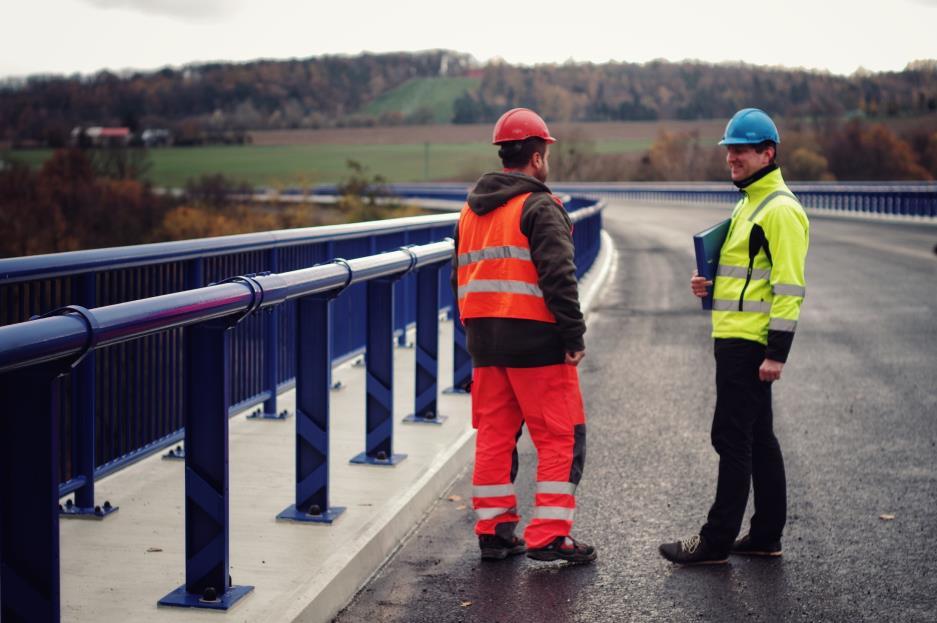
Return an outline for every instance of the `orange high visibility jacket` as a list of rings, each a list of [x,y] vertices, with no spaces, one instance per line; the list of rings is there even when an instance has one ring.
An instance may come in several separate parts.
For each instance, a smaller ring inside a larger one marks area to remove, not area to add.
[[[458,234],[458,270],[457,279],[459,312],[463,319],[485,317],[527,319],[555,324],[556,319],[547,306],[538,283],[538,274],[531,258],[529,240],[521,231],[521,219],[524,203],[531,193],[524,193],[514,197],[502,206],[479,216],[466,204],[461,213]]]

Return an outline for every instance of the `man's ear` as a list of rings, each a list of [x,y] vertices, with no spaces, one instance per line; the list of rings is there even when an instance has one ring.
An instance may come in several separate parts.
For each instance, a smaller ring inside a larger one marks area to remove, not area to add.
[[[539,152],[535,151],[532,155],[530,163],[532,167],[536,169],[540,169],[543,165],[543,156]]]
[[[769,146],[765,151],[771,150],[770,151],[770,156],[768,160],[768,164],[776,160],[777,152],[777,151],[776,147],[773,147]]]

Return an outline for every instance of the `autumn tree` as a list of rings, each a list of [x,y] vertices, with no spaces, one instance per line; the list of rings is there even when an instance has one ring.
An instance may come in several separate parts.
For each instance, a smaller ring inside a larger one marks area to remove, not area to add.
[[[723,150],[713,145],[704,144],[697,132],[684,133],[662,131],[649,151],[642,157],[635,171],[633,179],[640,181],[685,181],[724,180],[727,176]]]
[[[858,120],[853,120],[830,134],[825,141],[825,151],[832,172],[839,180],[925,180],[932,179],[931,174],[919,164],[909,144],[901,139],[887,127],[881,124],[866,124]]]

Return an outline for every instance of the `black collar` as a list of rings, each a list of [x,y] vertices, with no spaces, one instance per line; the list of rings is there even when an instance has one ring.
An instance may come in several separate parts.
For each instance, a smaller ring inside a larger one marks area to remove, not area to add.
[[[775,163],[772,163],[756,172],[747,178],[742,180],[733,182],[741,191],[743,189],[754,183],[780,167]]]

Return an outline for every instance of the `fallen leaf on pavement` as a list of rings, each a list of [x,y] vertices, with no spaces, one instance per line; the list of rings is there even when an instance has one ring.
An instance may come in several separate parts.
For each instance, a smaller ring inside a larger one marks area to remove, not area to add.
[[[460,606],[464,608],[471,606],[473,602],[471,601],[464,601],[462,602],[461,602]]]
[[[895,519],[897,517],[893,514],[881,514],[878,518],[884,521],[890,521]]]
[[[458,501],[462,500],[462,497],[458,495],[452,495],[448,497],[449,502],[450,501]]]
[[[468,507],[464,504],[463,504],[456,507],[457,510],[464,510]]]

